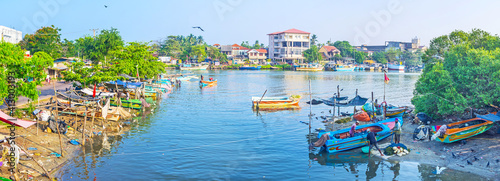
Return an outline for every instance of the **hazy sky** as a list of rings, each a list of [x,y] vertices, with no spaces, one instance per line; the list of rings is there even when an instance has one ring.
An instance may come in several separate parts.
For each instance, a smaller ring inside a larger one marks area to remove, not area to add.
[[[22,1],[0,0],[0,25],[12,27],[25,33],[32,33],[41,26],[54,25],[62,29],[62,37],[72,40],[92,33],[89,29],[97,28],[102,29],[117,28],[125,41],[153,41],[163,39],[169,35],[202,35],[208,44],[231,44],[246,41],[252,44],[257,40],[268,45],[268,33],[295,28],[317,35],[320,42],[324,43],[328,40],[347,40],[356,45],[363,43],[372,45],[383,44],[386,40],[409,41],[417,35],[424,45],[428,45],[431,39],[458,29],[469,31],[473,28],[479,28],[496,35],[500,30],[500,24],[494,20],[500,16],[500,1],[468,1],[464,0],[442,1],[373,0],[357,1],[310,0],[306,1],[290,0],[183,0],[176,1],[154,0],[131,1],[127,0],[44,0]],[[191,28],[200,25],[205,31]]]

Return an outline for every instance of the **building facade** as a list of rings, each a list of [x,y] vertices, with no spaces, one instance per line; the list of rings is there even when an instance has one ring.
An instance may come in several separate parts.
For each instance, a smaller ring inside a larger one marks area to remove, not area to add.
[[[264,64],[266,62],[267,56],[267,50],[265,49],[252,49],[247,52],[248,58],[252,63],[257,64]]]
[[[0,26],[0,39],[3,39],[3,41],[15,44],[19,43],[22,39],[22,32],[14,29],[3,26]]]
[[[324,61],[325,60],[330,61],[335,60],[335,55],[340,54],[340,50],[339,50],[334,46],[324,46],[318,51],[322,56]]]
[[[303,31],[295,29],[290,29],[285,31],[280,32],[276,32],[268,34],[269,38],[269,50],[268,52],[269,58],[275,61],[292,62],[295,60],[303,61],[304,59],[302,52],[310,48],[310,33]]]

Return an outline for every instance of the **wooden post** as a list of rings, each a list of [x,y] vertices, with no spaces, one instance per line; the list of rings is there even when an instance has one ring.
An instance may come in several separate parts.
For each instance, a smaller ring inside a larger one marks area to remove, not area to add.
[[[88,115],[88,108],[86,104],[85,106],[85,115],[83,127],[82,132],[82,146],[86,145],[85,144],[85,134],[86,122]]]
[[[94,124],[95,116],[96,111],[95,111],[97,108],[97,104],[95,108],[92,108],[92,120],[91,125],[90,136],[92,139],[93,135],[93,128]]]
[[[372,107],[372,119],[373,119],[375,115],[374,104],[374,95],[372,91],[371,93]]]
[[[57,101],[58,103],[57,96],[57,92],[55,86],[55,81],[53,85],[54,91],[54,98],[56,102],[56,106],[55,113],[56,111],[55,118],[56,127],[59,137],[60,143],[60,147],[61,157],[64,157],[63,152],[62,141],[61,134],[59,130],[58,117],[58,106]],[[70,104],[71,106],[71,103]]]
[[[354,106],[354,109],[353,114],[357,113],[356,112],[356,106]],[[355,92],[357,98],[358,94],[358,89],[356,89],[356,94]]]

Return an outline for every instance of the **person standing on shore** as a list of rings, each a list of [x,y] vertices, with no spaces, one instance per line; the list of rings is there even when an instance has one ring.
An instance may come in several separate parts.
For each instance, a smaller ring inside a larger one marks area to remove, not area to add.
[[[368,132],[367,139],[369,142],[369,158],[371,154],[371,151],[372,147],[378,148],[377,149],[380,153],[381,156],[385,156],[384,155],[379,148],[377,144],[376,136],[377,134],[373,132],[370,131],[370,129],[367,129]]]
[[[399,143],[400,143],[401,127],[401,125],[398,119],[399,118],[395,118],[395,124],[393,128],[394,138],[394,143],[398,144]]]

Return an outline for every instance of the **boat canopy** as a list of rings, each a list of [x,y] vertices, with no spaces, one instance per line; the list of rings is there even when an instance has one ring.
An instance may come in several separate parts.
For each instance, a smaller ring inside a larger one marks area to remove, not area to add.
[[[136,82],[138,83],[130,82],[124,82],[120,80],[116,80],[118,81],[111,81],[107,84],[110,84],[115,85],[115,83],[119,86],[126,87],[124,88],[129,88],[133,89],[138,88],[142,86],[143,82]]]

